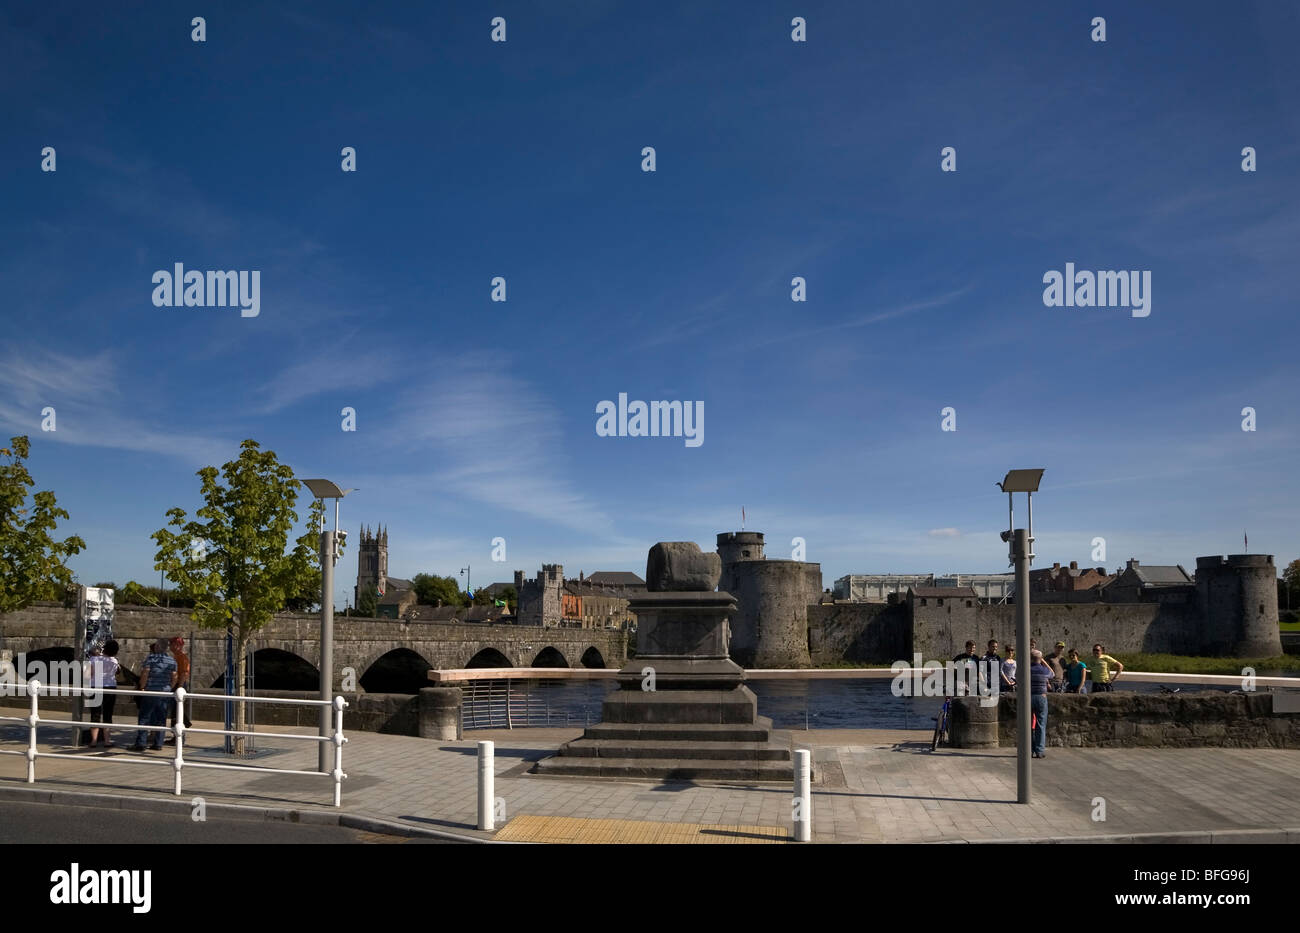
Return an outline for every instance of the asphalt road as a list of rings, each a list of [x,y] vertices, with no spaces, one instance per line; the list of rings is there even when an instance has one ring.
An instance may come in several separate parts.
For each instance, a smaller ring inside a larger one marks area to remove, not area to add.
[[[178,815],[33,803],[0,802],[0,844],[135,844],[140,843],[163,844],[387,844],[442,843],[448,840],[391,836],[335,826],[301,825],[287,822],[231,819],[210,814],[204,822],[195,822],[188,814]]]

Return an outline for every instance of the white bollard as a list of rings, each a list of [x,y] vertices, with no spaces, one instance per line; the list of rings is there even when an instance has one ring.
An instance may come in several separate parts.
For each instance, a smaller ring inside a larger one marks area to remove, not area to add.
[[[794,750],[794,796],[792,804],[794,839],[799,842],[810,842],[812,837],[811,756],[810,750],[805,749]]]
[[[174,774],[174,795],[179,796],[182,792],[182,778],[185,723],[185,703],[186,691],[184,687],[177,687],[175,691],[175,700],[176,706],[174,728],[175,737]]]
[[[494,743],[490,741],[479,741],[477,745],[478,749],[478,817],[477,826],[479,830],[494,831]]]

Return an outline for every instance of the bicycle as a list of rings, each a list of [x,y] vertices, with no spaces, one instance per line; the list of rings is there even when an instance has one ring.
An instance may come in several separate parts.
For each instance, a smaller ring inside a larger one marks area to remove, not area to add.
[[[946,743],[948,739],[948,728],[952,698],[946,698],[938,716],[933,718],[936,724],[931,745],[931,752],[936,751],[941,742]]]

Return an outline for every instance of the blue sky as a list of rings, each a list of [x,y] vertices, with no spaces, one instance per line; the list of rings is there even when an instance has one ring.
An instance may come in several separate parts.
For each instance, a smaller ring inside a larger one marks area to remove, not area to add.
[[[1300,228],[1300,9],[1290,4],[853,4],[704,4],[217,4],[186,12],[155,4],[7,5],[0,15],[3,330],[0,334],[0,429],[31,435],[37,487],[54,489],[89,548],[72,563],[82,582],[156,579],[150,538],[170,507],[198,508],[198,468],[227,461],[252,436],[299,472],[360,488],[344,502],[344,526],[388,525],[391,574],[454,573],[469,563],[477,585],[559,561],[568,572],[643,568],[655,540],[712,540],[746,516],[780,558],[798,535],[830,581],[847,572],[1002,572],[1005,500],[992,484],[1010,467],[1047,468],[1035,511],[1039,561],[1091,561],[1091,539],[1107,538],[1106,562],[1180,563],[1249,546],[1288,562],[1298,554],[1296,325]],[[1151,271],[1151,316],[1139,320],[1120,308],[1045,308],[1042,276],[1065,267]],[[261,270],[261,312],[153,306],[151,275],[180,262],[194,270]],[[704,401],[706,440],[596,436],[596,404],[619,396]],[[355,546],[337,578],[340,606],[355,580]],[[191,42],[191,15],[206,16],[207,42]],[[507,18],[507,43],[491,43],[489,20]],[[789,40],[793,15],[807,18],[808,42]],[[942,147],[957,148],[957,172],[940,172]],[[1258,172],[1241,172],[1242,147],[1257,148]],[[506,278],[508,301],[490,302],[491,278]],[[57,172],[40,172],[42,147],[56,147]],[[341,147],[356,147],[357,172],[341,172]],[[791,302],[791,277],[806,278],[808,301]],[[641,147],[656,147],[657,172],[641,171]],[[1107,42],[1089,39],[1096,15],[1107,17]],[[957,431],[940,431],[943,407],[956,408]],[[56,408],[57,430],[41,432],[42,407]],[[357,431],[341,431],[343,406],[356,408]],[[1244,406],[1256,408],[1258,430],[1240,430]],[[496,536],[507,540],[506,563],[489,559]]]

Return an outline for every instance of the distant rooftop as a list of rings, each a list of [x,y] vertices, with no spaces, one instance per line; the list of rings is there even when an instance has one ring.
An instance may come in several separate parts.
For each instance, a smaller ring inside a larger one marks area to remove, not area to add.
[[[636,574],[631,572],[615,572],[599,571],[586,576],[582,582],[590,583],[596,586],[645,586],[645,581]]]
[[[1136,560],[1129,560],[1125,569],[1133,571],[1143,585],[1153,586],[1186,585],[1193,583],[1192,578],[1181,565],[1142,565]]]
[[[933,587],[909,587],[909,592],[916,597],[954,598],[979,598],[975,588],[968,586],[935,586]]]

